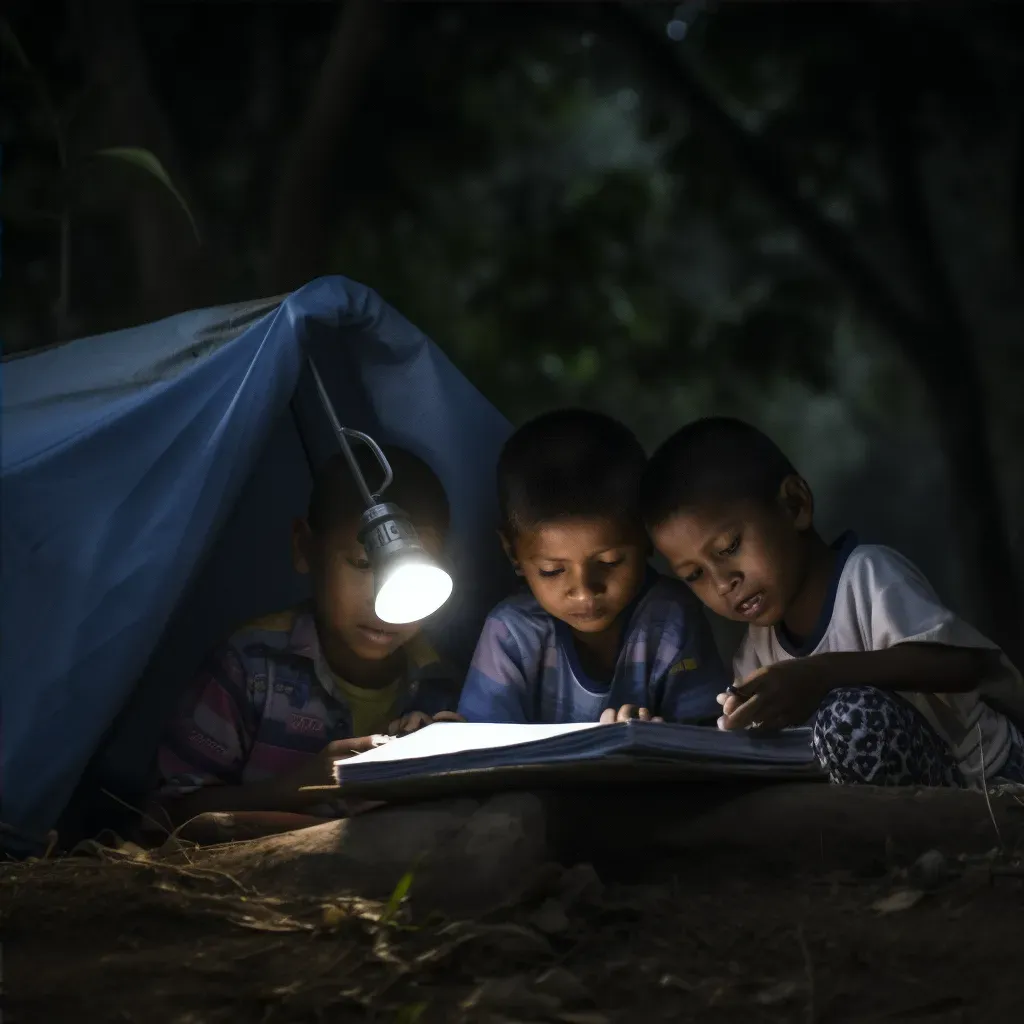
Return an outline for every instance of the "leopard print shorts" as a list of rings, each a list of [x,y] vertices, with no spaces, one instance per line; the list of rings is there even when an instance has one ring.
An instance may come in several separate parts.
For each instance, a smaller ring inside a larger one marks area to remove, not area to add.
[[[837,689],[831,692],[819,708],[813,724],[812,745],[817,758],[833,783],[893,786],[964,786],[964,779],[950,749],[915,707],[896,695],[870,687]],[[1024,782],[1024,737],[1011,723],[1011,749],[1006,763],[991,781]]]

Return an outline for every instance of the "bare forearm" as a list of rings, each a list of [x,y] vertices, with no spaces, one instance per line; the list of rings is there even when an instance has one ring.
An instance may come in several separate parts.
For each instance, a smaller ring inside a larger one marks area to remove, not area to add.
[[[870,686],[885,690],[899,690],[910,692],[954,693],[972,690],[999,665],[999,653],[989,650],[949,647],[932,643],[902,643],[880,651],[831,653],[813,656],[831,688]]]

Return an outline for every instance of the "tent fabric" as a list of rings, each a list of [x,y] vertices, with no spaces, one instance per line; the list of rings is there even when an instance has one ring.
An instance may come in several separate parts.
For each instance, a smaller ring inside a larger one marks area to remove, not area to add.
[[[7,826],[36,836],[55,826],[89,765],[103,785],[128,796],[145,792],[158,735],[181,687],[213,642],[252,616],[284,607],[304,596],[303,581],[290,568],[289,521],[304,512],[311,483],[311,469],[337,449],[304,357],[314,357],[341,421],[383,442],[405,446],[431,464],[445,485],[453,509],[449,551],[457,593],[427,630],[444,653],[458,661],[466,659],[486,610],[507,585],[495,536],[494,465],[510,426],[428,338],[363,285],[333,276],[317,280],[279,302],[274,300],[186,313],[149,325],[82,340],[5,362],[2,371],[2,635],[0,639],[0,816]]]

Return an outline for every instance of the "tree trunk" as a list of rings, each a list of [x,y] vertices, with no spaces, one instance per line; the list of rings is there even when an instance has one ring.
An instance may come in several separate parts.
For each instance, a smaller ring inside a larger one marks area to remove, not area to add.
[[[148,148],[157,156],[196,214],[171,128],[152,90],[147,59],[139,32],[137,5],[129,0],[76,0],[71,14],[91,98],[77,120],[74,148],[79,161],[99,148],[121,146]],[[206,297],[202,261],[205,254],[198,244],[186,216],[169,193],[159,183],[138,171],[108,162],[96,169],[95,174],[124,176],[125,188],[117,193],[137,276],[137,294],[125,298],[117,326],[123,326],[126,313],[146,322],[199,305]]]
[[[333,219],[337,211],[339,185],[336,174],[345,138],[345,126],[355,106],[366,76],[383,43],[388,12],[382,0],[347,0],[333,31],[328,51],[306,113],[290,146],[274,204],[271,248],[266,287],[275,292],[298,287],[325,271]]]

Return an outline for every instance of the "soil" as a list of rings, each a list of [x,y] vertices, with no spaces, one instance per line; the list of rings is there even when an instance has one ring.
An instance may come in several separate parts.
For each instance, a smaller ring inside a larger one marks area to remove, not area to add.
[[[755,1022],[1000,1022],[1020,1019],[1024,988],[1019,962],[1024,904],[1024,859],[1005,848],[958,854],[955,833],[942,854],[932,850],[904,864],[868,858],[839,870],[820,862],[741,863],[710,848],[682,859],[665,854],[629,871],[545,865],[516,901],[471,920],[417,911],[415,873],[402,879],[388,900],[355,899],[340,893],[257,889],[239,868],[230,874],[198,856],[170,862],[129,846],[117,851],[92,847],[86,855],[0,865],[4,934],[4,1024],[95,1022],[190,1024],[368,1021],[407,1024],[537,1021],[589,1024],[659,1021]]]

